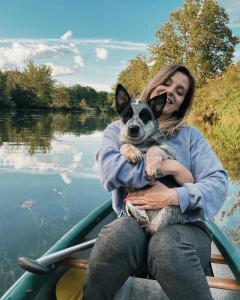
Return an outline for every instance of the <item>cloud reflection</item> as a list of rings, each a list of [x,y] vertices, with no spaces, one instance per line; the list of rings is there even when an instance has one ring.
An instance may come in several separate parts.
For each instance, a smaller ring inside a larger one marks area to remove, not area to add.
[[[95,159],[96,153],[100,145],[102,137],[102,132],[94,132],[94,133],[87,135],[76,136],[72,134],[61,135],[55,134],[53,139],[51,142],[51,151],[48,153],[37,152],[32,156],[29,155],[27,147],[26,145],[16,146],[10,143],[4,143],[0,149],[2,167],[11,171],[31,172],[36,174],[43,173],[59,174],[64,183],[68,185],[72,183],[72,178],[76,177],[89,178],[97,178],[97,165]]]

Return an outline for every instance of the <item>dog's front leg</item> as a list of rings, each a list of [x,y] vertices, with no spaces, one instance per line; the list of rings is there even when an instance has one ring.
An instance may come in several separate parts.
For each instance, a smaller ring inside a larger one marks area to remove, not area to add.
[[[126,160],[131,163],[135,163],[134,164],[142,160],[143,159],[143,155],[139,149],[134,146],[130,144],[123,144],[120,149],[120,151],[125,159]]]
[[[146,154],[146,161],[145,170],[148,176],[152,179],[156,179],[158,176],[160,172],[160,168],[163,157],[163,151],[157,146],[153,146],[149,148]]]

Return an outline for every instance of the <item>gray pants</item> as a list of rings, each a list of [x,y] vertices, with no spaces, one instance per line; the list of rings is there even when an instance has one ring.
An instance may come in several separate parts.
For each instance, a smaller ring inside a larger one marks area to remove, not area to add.
[[[194,225],[171,225],[164,228],[155,233],[149,241],[135,219],[131,217],[125,216],[118,219],[106,226],[102,229],[90,256],[89,265],[86,284],[84,288],[84,300],[112,300],[114,295],[127,279],[129,275],[144,276],[148,273],[157,280],[168,296],[172,300],[176,299],[187,300],[208,300],[212,298],[205,276],[208,269],[211,249],[211,240],[207,233],[202,229]]]

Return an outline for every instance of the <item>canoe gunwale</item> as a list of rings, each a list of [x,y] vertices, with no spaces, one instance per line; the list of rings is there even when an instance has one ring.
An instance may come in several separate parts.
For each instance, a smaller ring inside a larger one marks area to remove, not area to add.
[[[215,243],[218,249],[227,263],[234,275],[237,281],[240,281],[240,252],[239,250],[226,236],[212,220],[205,222],[204,223],[208,229],[212,234],[214,243]]]

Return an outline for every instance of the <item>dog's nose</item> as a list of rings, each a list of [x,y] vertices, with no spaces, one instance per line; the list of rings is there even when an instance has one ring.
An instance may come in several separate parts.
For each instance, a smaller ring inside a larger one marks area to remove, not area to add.
[[[128,127],[128,135],[132,137],[137,137],[139,133],[140,128],[138,128],[140,127],[136,125],[132,125]]]

